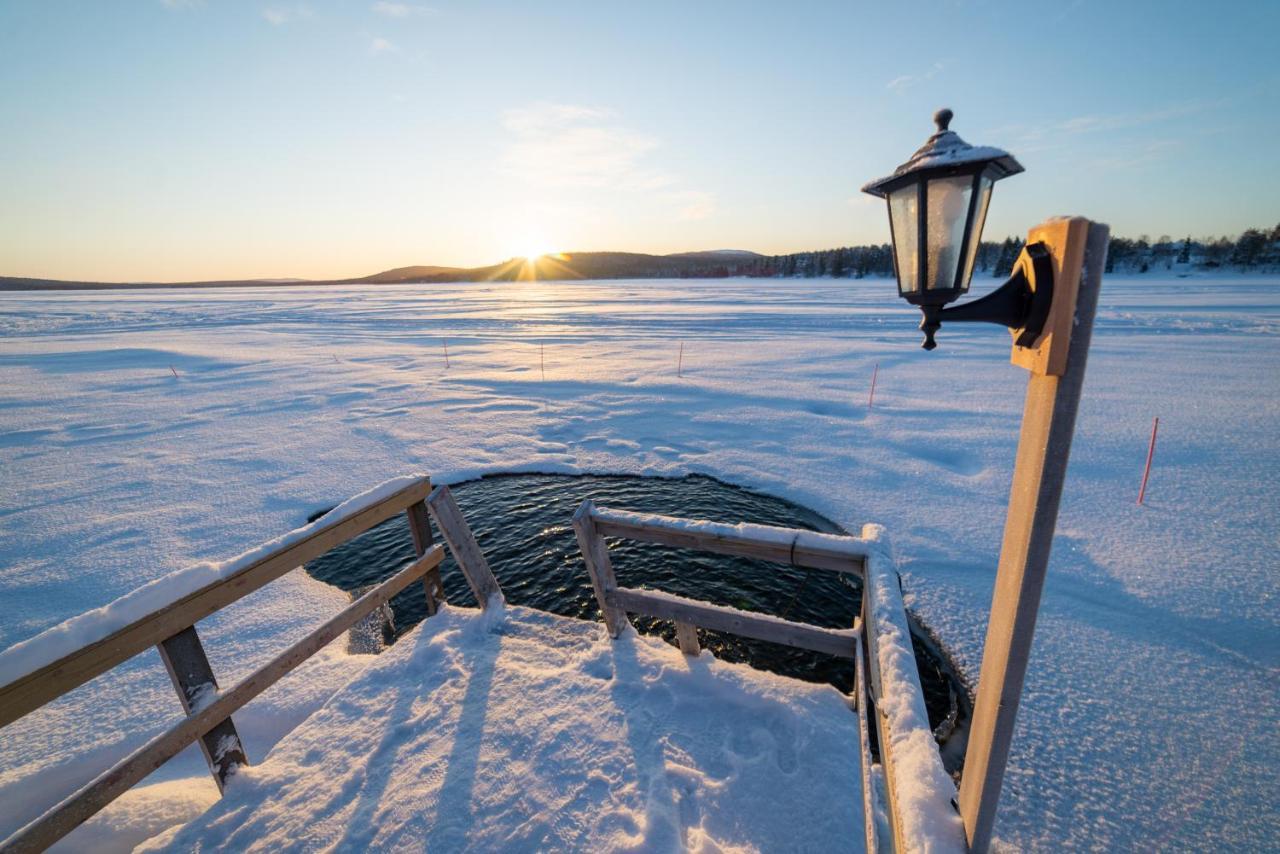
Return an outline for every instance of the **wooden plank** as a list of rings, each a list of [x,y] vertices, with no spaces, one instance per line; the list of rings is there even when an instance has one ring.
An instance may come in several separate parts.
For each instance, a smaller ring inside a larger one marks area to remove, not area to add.
[[[227,718],[371,612],[420,578],[443,559],[443,548],[435,545],[423,557],[359,598],[345,609],[204,707],[145,744],[0,844],[0,852],[43,851],[158,768],[221,721]]]
[[[297,567],[389,518],[413,503],[422,501],[430,490],[430,479],[424,478],[341,521],[319,527],[301,539],[262,557],[228,577],[214,582],[56,661],[0,687],[0,728],[180,631]]]
[[[423,502],[416,502],[407,508],[406,513],[411,534],[417,555],[422,556],[434,542],[428,510]],[[423,579],[427,616],[433,616],[438,612],[439,606],[446,601],[439,569],[437,568],[428,573]]]
[[[873,610],[870,605],[877,593],[877,588],[885,582],[876,573],[868,572],[864,581],[862,623],[866,640],[870,696],[873,698],[875,723],[882,769],[885,777],[885,808],[890,829],[889,849],[895,851],[905,850],[902,845],[903,835],[896,793],[896,782],[892,752],[892,732],[891,723],[880,698],[884,696],[879,661],[878,621],[874,617]],[[917,683],[915,690],[921,690]]]
[[[670,546],[752,558],[783,564],[822,569],[846,573],[863,574],[866,555],[852,555],[844,551],[796,541],[795,536],[813,532],[767,526],[759,526],[788,536],[786,543],[742,533],[736,526],[704,522],[699,530],[690,530],[687,526],[689,520],[672,517],[651,517],[641,521],[605,508],[595,508],[592,515],[599,534]],[[855,546],[861,542],[854,537],[840,538]]]
[[[617,585],[606,544],[597,529],[593,516],[595,509],[593,502],[589,499],[579,506],[572,519],[576,537],[585,562],[600,609],[610,637],[616,638],[629,623],[626,613],[611,602],[610,597]]]
[[[1081,255],[1085,269],[1078,281],[1071,344],[1061,376],[1033,371],[1029,380],[1006,522],[960,790],[960,808],[970,848],[980,853],[988,849],[1028,661],[1064,483],[1087,362],[1109,234],[1107,226],[1089,222],[1083,247],[1069,242],[1049,245],[1056,260]],[[1061,295],[1055,284],[1055,303],[1071,283],[1065,282]]]
[[[1035,374],[1061,376],[1066,368],[1076,313],[1076,303],[1090,222],[1080,217],[1052,219],[1030,229],[1026,243],[1044,242],[1050,247],[1054,274],[1053,302],[1042,333],[1032,347],[1024,348],[1013,344],[1010,363],[1025,368]],[[1018,259],[1027,269],[1028,279],[1033,279],[1030,260],[1025,253]]]
[[[482,610],[488,607],[491,599],[496,596],[500,602],[503,598],[500,588],[487,563],[471,530],[447,486],[439,486],[432,491],[426,500],[428,508],[452,554],[462,571]]]
[[[157,647],[185,713],[189,714],[207,698],[216,695],[218,688],[216,680],[195,627],[191,626],[162,642]],[[249,764],[243,746],[231,718],[229,717],[214,725],[212,729],[201,737],[201,747],[219,790],[223,790],[226,778],[236,766]]]
[[[869,705],[867,701],[866,662],[861,636],[855,636],[855,675],[854,692],[855,710],[858,720],[859,747],[863,804],[863,815],[865,835],[865,849],[868,854],[876,854],[879,850],[879,845],[874,806],[877,798],[872,777],[872,759],[870,748],[867,716]]]
[[[700,653],[701,649],[697,633],[697,628],[693,624],[676,620],[675,624],[677,641],[681,650],[684,654],[697,657]]]
[[[715,631],[721,631],[789,646],[807,649],[847,658],[854,658],[856,630],[837,630],[818,627],[762,614],[754,614],[670,594],[624,588],[618,588],[609,595],[610,602],[624,611],[694,624]]]

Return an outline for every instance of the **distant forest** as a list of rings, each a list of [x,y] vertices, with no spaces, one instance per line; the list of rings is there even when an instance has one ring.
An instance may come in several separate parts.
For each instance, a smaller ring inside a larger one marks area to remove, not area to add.
[[[1233,240],[1227,237],[1174,239],[1166,234],[1153,242],[1146,234],[1135,239],[1111,237],[1105,272],[1143,272],[1179,269],[1231,269],[1245,271],[1280,271],[1280,224],[1270,229],[1248,229]],[[754,256],[724,261],[713,259],[681,272],[681,277],[696,278],[728,276],[768,277],[861,277],[869,275],[893,276],[893,263],[890,245],[866,245],[772,256]],[[978,253],[975,274],[985,273],[995,277],[1008,277],[1023,243],[1021,239],[1010,237],[1000,242],[983,242]]]

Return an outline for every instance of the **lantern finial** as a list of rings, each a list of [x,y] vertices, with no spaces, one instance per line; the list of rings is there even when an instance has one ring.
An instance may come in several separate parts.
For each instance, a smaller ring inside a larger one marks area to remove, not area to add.
[[[944,107],[936,112],[933,118],[940,134],[949,131],[949,124],[954,115],[952,110]]]

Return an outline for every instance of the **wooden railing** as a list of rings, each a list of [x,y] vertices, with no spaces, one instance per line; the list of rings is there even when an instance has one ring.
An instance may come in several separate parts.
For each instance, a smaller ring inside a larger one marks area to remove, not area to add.
[[[914,702],[896,702],[891,713],[881,702],[888,677],[881,664],[912,655],[907,622],[895,571],[888,565],[883,544],[859,538],[759,525],[732,525],[598,508],[588,499],[573,516],[574,528],[609,635],[616,638],[629,624],[628,612],[675,621],[678,645],[685,654],[699,655],[698,627],[855,659],[853,706],[857,710],[867,851],[908,851],[922,846],[902,821],[904,795],[892,747],[906,739],[933,739],[925,715],[902,713],[924,710],[923,694],[915,667],[892,669],[893,692]],[[864,585],[862,615],[849,630],[823,628],[763,614],[751,613],[663,592],[618,587],[604,537],[613,537],[752,558],[776,563],[859,575]],[[885,773],[891,839],[878,840],[873,805],[878,798],[871,777],[868,710],[874,707],[881,763]],[[914,779],[913,803],[949,804],[955,795],[953,787],[920,793],[921,779],[927,789],[938,778],[913,767],[905,773]],[[913,751],[908,761],[916,765],[930,760]],[[934,750],[932,759],[940,770],[942,761]]]
[[[235,766],[248,763],[231,715],[337,637],[416,581],[423,581],[430,616],[445,599],[438,569],[445,551],[433,542],[428,513],[436,520],[482,609],[502,595],[447,487],[432,489],[428,478],[422,478],[367,506],[328,522],[323,517],[300,536],[231,573],[0,688],[0,728],[153,646],[158,648],[187,716],[137,749],[1,843],[0,851],[38,851],[47,848],[198,739],[220,790]],[[220,692],[194,623],[399,513],[405,511],[418,558],[232,687]]]

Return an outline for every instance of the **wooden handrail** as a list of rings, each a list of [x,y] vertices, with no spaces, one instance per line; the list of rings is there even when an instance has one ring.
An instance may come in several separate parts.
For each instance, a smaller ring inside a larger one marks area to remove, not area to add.
[[[758,559],[783,564],[857,574],[864,573],[866,554],[857,550],[858,541],[854,538],[765,525],[732,525],[699,521],[697,527],[689,527],[690,520],[664,516],[642,515],[593,506],[590,515],[599,534],[671,546]]]
[[[330,524],[321,523],[307,535],[256,560],[231,575],[212,582],[166,606],[137,619],[98,640],[0,687],[0,724],[1,728],[181,631],[293,569],[425,499],[431,489],[430,480],[424,477],[374,504]]]
[[[829,629],[762,614],[756,614],[671,594],[625,588],[617,588],[610,593],[610,601],[624,611],[643,614],[661,619],[668,619],[711,630],[724,632],[851,659],[855,657],[857,635],[861,629],[859,624],[848,630]]]
[[[445,555],[442,546],[434,545],[420,558],[358,599],[338,614],[278,655],[265,665],[163,733],[155,737],[0,844],[0,853],[42,851],[85,821],[251,700],[374,610],[439,565]]]

